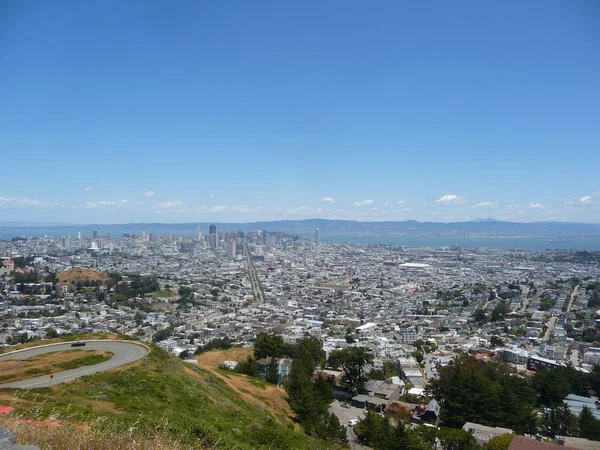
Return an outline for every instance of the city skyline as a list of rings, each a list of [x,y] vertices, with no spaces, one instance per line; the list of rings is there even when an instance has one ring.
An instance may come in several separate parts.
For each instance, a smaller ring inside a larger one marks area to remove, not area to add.
[[[370,221],[405,220],[452,222],[487,218],[519,222],[548,221],[600,223],[600,185],[595,174],[600,166],[600,133],[596,121],[600,92],[596,5],[587,2],[551,3],[540,1],[497,5],[476,3],[423,5],[382,2],[368,8],[356,2],[234,5],[182,3],[177,8],[156,1],[96,4],[39,1],[34,6],[8,0],[0,6],[3,22],[0,127],[4,182],[0,185],[0,216],[1,220],[74,223],[191,222],[234,222],[318,218]]]

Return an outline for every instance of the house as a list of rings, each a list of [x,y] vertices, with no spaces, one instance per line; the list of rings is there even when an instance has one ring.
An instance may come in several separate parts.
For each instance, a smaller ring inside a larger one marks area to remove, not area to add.
[[[353,406],[360,408],[372,408],[379,412],[384,411],[391,402],[399,399],[402,386],[385,381],[379,380],[369,380],[363,388],[359,389],[359,394],[351,399]]]
[[[492,438],[503,435],[508,434],[514,434],[513,430],[507,428],[495,427],[491,427],[474,423],[468,422],[461,428],[471,434],[476,440],[478,445],[482,446],[487,445]]]
[[[286,379],[290,372],[293,360],[288,358],[278,358],[266,357],[268,358],[263,358],[256,361],[258,366],[259,375],[263,380],[266,379],[267,374],[269,365],[274,361],[277,366],[278,384],[282,383],[284,379]]]
[[[421,423],[425,422],[430,423],[434,423],[438,420],[440,413],[441,408],[438,402],[434,398],[426,405],[420,405],[415,408],[416,417],[416,421]]]

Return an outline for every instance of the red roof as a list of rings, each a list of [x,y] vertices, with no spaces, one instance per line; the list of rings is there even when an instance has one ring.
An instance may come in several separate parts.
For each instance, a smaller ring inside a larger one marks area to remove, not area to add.
[[[556,449],[576,450],[576,447],[566,446],[558,446],[552,443],[545,442],[530,438],[522,436],[514,436],[509,446],[509,450],[558,450]]]

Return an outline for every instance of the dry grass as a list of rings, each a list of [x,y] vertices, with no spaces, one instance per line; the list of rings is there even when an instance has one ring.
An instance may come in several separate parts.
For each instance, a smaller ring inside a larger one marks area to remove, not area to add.
[[[105,282],[109,280],[109,277],[103,272],[88,269],[78,268],[73,268],[73,269],[59,273],[58,277],[60,284],[70,286],[75,285],[80,281],[101,281]]]
[[[93,427],[75,427],[70,425],[52,426],[22,422],[17,419],[9,418],[1,418],[0,424],[12,432],[16,438],[18,443],[22,445],[36,445],[43,450],[103,450],[107,449],[116,450],[180,450],[189,449],[190,445],[184,445],[175,441],[167,436],[158,432],[138,435],[133,427],[128,433],[117,432]],[[207,447],[195,447],[199,449]]]
[[[234,348],[226,350],[206,352],[196,357],[199,367],[209,371],[213,374],[221,379],[241,397],[246,403],[257,405],[270,413],[282,423],[285,424],[291,423],[294,415],[287,401],[287,395],[284,389],[268,384],[256,383],[256,380],[243,375],[223,371],[218,368],[223,362],[228,360],[239,361],[245,360],[248,356],[252,354],[252,349],[246,348]]]
[[[15,380],[22,380],[35,377],[46,374],[55,373],[64,370],[58,365],[66,363],[73,362],[83,357],[100,356],[111,357],[112,353],[103,351],[89,350],[83,351],[53,352],[33,357],[26,360],[6,360],[0,361],[0,383],[3,383]]]

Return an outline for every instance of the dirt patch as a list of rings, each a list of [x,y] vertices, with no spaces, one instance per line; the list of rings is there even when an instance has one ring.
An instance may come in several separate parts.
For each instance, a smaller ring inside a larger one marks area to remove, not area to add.
[[[58,274],[58,279],[61,285],[74,286],[79,282],[90,281],[100,281],[105,284],[110,278],[103,272],[87,269],[79,268],[75,268]]]
[[[252,354],[252,349],[242,348],[233,348],[222,351],[207,352],[196,357],[199,367],[209,371],[214,375],[222,380],[231,388],[236,391],[241,398],[248,403],[259,406],[269,412],[281,422],[286,424],[293,419],[294,415],[287,401],[287,395],[284,389],[268,384],[264,387],[256,385],[256,381],[245,375],[241,375],[227,376],[219,371],[219,366],[225,361],[242,361]]]
[[[33,357],[26,360],[12,360],[0,361],[0,383],[5,383],[18,380],[22,380],[48,374],[53,374],[65,370],[63,367],[69,367],[69,362],[77,366],[89,365],[84,362],[84,359],[105,357],[106,358],[112,357],[112,353],[108,352],[92,350],[83,350],[79,351],[53,352]]]

